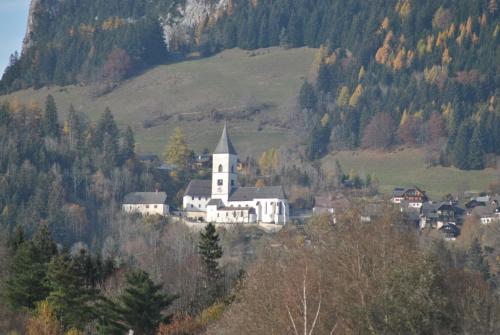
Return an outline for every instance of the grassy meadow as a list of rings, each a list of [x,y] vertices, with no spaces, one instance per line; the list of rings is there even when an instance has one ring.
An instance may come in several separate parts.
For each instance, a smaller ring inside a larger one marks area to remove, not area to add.
[[[267,105],[265,109],[248,120],[239,119],[231,122],[230,129],[236,146],[242,155],[259,153],[271,146],[281,145],[286,139],[285,130],[271,125],[285,117],[290,108],[295,105],[297,93],[304,78],[308,76],[316,49],[303,48],[286,50],[279,48],[270,48],[250,52],[237,49],[228,50],[209,58],[196,59],[158,66],[126,81],[110,93],[93,98],[92,87],[78,85],[23,90],[0,98],[0,100],[19,99],[22,103],[43,105],[46,96],[50,93],[54,96],[62,117],[68,110],[71,102],[78,111],[85,113],[94,121],[106,107],[110,107],[119,125],[131,125],[135,132],[139,150],[143,152],[152,152],[161,153],[174,127],[179,125],[184,128],[190,145],[194,149],[213,148],[222,128],[222,123],[209,118],[210,112],[217,111],[230,114],[244,110],[250,106]],[[261,128],[258,123],[263,119],[270,121]],[[152,127],[144,127],[144,121],[152,123]]]
[[[414,185],[426,190],[429,196],[436,200],[449,193],[460,193],[466,191],[484,191],[489,184],[498,177],[498,172],[493,169],[486,169],[482,171],[462,171],[452,167],[427,167],[424,161],[424,151],[419,149],[407,149],[391,152],[357,151],[343,151],[328,156],[323,159],[323,166],[329,170],[335,162],[338,159],[345,173],[352,169],[356,170],[360,175],[373,174],[379,179],[381,192],[390,193],[395,186],[410,186]]]

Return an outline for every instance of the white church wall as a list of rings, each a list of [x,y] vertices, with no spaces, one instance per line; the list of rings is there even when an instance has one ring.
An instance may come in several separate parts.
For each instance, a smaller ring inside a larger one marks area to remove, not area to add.
[[[206,197],[191,196],[185,195],[183,198],[183,208],[186,210],[194,211],[192,210],[204,211],[206,210],[206,206],[208,202],[210,199]]]

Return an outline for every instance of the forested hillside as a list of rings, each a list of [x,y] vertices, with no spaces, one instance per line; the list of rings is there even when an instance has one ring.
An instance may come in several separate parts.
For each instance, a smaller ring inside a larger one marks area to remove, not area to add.
[[[307,154],[310,159],[318,158],[331,150],[359,147],[385,149],[394,144],[429,145],[432,149],[431,163],[445,165],[452,164],[462,169],[482,169],[487,163],[486,154],[500,154],[498,91],[500,58],[498,7],[496,1],[397,1],[253,1],[247,4],[235,4],[224,19],[208,32],[209,36],[201,50],[215,50],[237,46],[250,49],[278,44],[285,47],[295,47],[303,45],[322,47],[315,60],[317,77],[302,86],[299,99],[300,108],[304,115],[299,116],[309,130]]]
[[[223,12],[214,17],[209,13],[192,32],[192,42],[171,44],[168,52],[164,40],[165,15],[173,10],[170,1],[70,1],[60,2],[40,1],[34,12],[30,45],[21,56],[14,55],[1,83],[2,90],[8,91],[26,87],[80,82],[95,83],[97,94],[103,94],[114,88],[122,79],[146,67],[166,61],[169,53],[184,54],[198,50],[203,56],[231,48],[255,49],[278,45],[287,48],[304,46],[321,47],[314,62],[315,73],[301,88],[298,105],[300,110],[289,125],[307,129],[303,142],[307,144],[308,159],[316,159],[333,150],[361,148],[386,149],[394,145],[425,146],[429,149],[428,159],[431,164],[453,165],[463,169],[480,169],[495,163],[494,155],[500,153],[498,92],[500,57],[499,39],[500,25],[497,0],[421,1],[402,0],[386,1],[349,1],[345,0],[289,1],[221,1]],[[189,0],[179,6],[193,5]]]
[[[3,76],[1,86],[2,90],[15,90],[24,87],[37,87],[53,84],[64,85],[70,83],[96,81],[116,81],[129,74],[146,67],[167,61],[167,50],[163,38],[163,32],[158,19],[158,11],[162,5],[141,0],[83,1],[64,1],[34,0],[33,2],[27,39],[23,53],[11,56],[10,65]]]

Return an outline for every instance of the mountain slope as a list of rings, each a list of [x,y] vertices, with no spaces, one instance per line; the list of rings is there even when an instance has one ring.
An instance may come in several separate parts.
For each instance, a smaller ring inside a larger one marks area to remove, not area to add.
[[[139,150],[161,153],[173,127],[180,125],[185,129],[190,145],[195,149],[212,148],[216,141],[221,125],[220,121],[227,114],[230,120],[237,147],[242,154],[259,153],[270,146],[278,146],[286,140],[286,130],[281,126],[285,123],[290,108],[295,106],[295,97],[303,80],[308,74],[315,50],[306,48],[287,50],[272,48],[249,52],[236,49],[223,52],[213,57],[159,66],[125,82],[111,93],[95,98],[92,94],[92,88],[85,86],[50,87],[37,90],[30,89],[18,91],[0,98],[0,100],[11,100],[16,99],[27,104],[34,102],[42,106],[48,93],[54,95],[60,111],[60,117],[64,118],[72,102],[78,111],[83,112],[95,120],[108,105],[120,125],[132,125],[137,137]],[[259,123],[263,129],[259,131]]]

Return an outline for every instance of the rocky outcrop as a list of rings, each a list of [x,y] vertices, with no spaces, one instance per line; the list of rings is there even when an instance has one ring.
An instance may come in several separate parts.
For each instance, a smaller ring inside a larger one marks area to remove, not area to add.
[[[31,0],[29,11],[26,33],[23,42],[22,53],[25,53],[29,48],[33,46],[34,38],[36,31],[36,15],[42,11],[46,11],[50,13],[55,13],[57,9],[57,5],[60,0]]]
[[[184,4],[178,4],[174,11],[161,19],[164,30],[164,33],[167,46],[171,51],[179,48],[183,45],[190,45],[196,42],[196,32],[199,27],[207,23],[216,21],[227,9],[230,0],[185,0]]]

